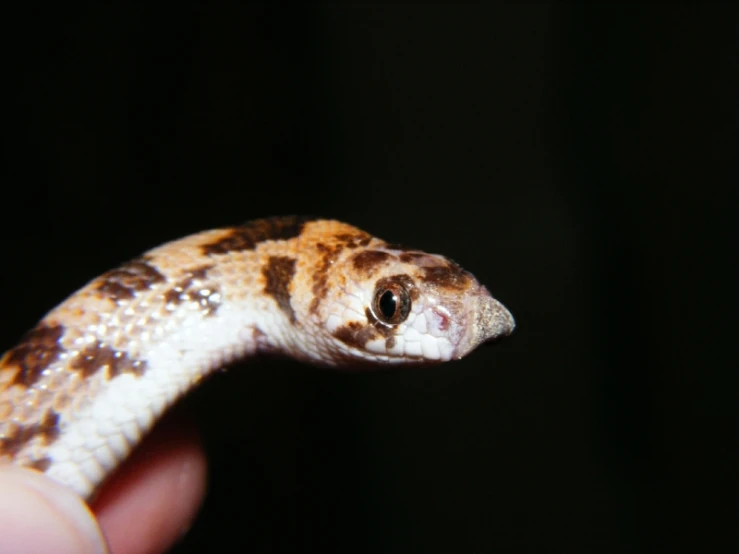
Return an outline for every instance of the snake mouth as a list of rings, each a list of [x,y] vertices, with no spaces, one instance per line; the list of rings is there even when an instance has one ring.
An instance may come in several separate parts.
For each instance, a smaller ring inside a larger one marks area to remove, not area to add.
[[[457,358],[463,357],[483,343],[497,342],[511,334],[516,326],[514,318],[508,309],[501,303],[490,295],[485,287],[481,286],[478,294],[472,295],[468,302],[468,312],[470,316],[470,320],[467,331],[460,342],[455,353]]]

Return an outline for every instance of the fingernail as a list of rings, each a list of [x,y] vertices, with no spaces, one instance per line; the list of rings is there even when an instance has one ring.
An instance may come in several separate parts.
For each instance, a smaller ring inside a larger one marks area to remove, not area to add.
[[[0,467],[0,548],[0,552],[22,552],[72,554],[104,554],[108,552],[103,535],[87,505],[73,491],[37,472],[9,465]]]

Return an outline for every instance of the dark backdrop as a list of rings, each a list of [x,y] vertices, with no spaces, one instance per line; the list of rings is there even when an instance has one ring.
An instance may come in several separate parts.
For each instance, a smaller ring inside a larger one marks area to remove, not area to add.
[[[559,4],[477,7],[246,7],[226,2],[218,9],[124,5],[7,12],[4,20],[3,192],[0,348],[7,348],[48,309],[93,276],[165,240],[266,215],[308,213],[341,218],[389,240],[448,254],[476,274],[516,315],[519,328],[510,340],[459,362],[423,372],[347,376],[277,361],[241,366],[211,381],[188,401],[201,417],[212,465],[210,492],[199,519],[177,553],[219,550],[403,553],[736,551],[736,387],[726,382],[736,365],[734,288],[737,247],[729,222],[737,213],[737,9],[732,6],[575,7]]]

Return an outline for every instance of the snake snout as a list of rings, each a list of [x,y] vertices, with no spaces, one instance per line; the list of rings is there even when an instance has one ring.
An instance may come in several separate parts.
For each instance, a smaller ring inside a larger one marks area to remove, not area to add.
[[[496,342],[510,335],[516,327],[514,318],[508,309],[500,302],[491,296],[485,287],[481,286],[479,292],[470,298],[468,308],[471,317],[471,321],[466,334],[458,346],[456,357],[461,358],[483,343]]]

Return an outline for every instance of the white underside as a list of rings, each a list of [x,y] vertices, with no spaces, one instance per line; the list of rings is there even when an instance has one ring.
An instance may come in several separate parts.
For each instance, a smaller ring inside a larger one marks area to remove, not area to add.
[[[253,330],[255,326],[267,333],[280,333],[280,326],[262,313],[224,304],[219,310],[216,317],[203,317],[195,312],[162,342],[140,352],[140,356],[148,362],[144,375],[122,374],[109,381],[94,397],[92,404],[77,412],[71,422],[62,421],[60,437],[49,447],[48,453],[51,463],[46,473],[53,478],[71,487],[83,497],[88,497],[109,472],[121,462],[164,410],[208,373],[223,366],[233,359],[253,354],[257,347]]]

